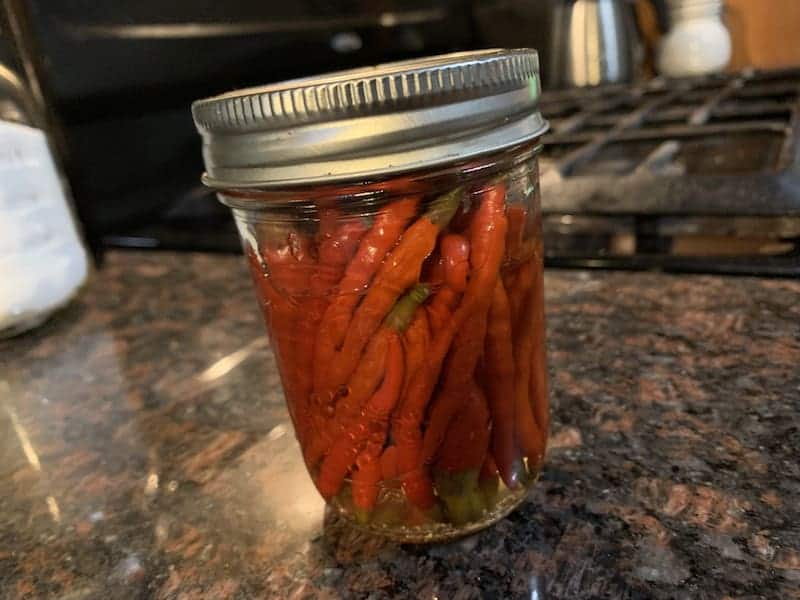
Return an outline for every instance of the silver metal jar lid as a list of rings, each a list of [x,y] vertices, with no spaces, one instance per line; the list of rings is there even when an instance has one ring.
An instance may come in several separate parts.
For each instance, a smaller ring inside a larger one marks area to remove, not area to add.
[[[534,139],[546,131],[547,125],[538,110],[540,92],[538,55],[531,49],[465,52],[387,64],[240,90],[192,103],[193,120],[202,137],[205,167],[204,183],[215,188],[274,188],[373,178],[446,164],[502,149]]]

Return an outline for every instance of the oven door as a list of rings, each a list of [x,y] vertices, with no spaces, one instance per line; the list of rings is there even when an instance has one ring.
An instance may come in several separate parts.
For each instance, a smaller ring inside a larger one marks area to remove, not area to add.
[[[37,62],[34,69],[64,130],[69,173],[81,217],[93,241],[109,231],[155,221],[174,199],[194,193],[202,168],[198,140],[188,109],[191,100],[236,88],[334,70],[469,47],[471,36],[469,1],[384,0],[371,2],[300,0],[291,2],[182,0],[173,1],[9,0],[13,19],[23,24],[22,49]]]

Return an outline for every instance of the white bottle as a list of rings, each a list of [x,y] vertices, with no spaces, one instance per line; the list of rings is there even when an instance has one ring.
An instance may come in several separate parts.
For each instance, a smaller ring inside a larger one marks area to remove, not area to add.
[[[59,174],[44,131],[32,125],[29,97],[19,79],[0,63],[0,337],[9,337],[36,326],[71,299],[86,279],[88,267],[87,254],[79,236],[67,199],[63,181]]]
[[[727,65],[731,56],[731,37],[721,18],[723,0],[668,0],[667,6],[671,25],[670,30],[661,42],[657,63],[660,74],[670,77],[699,76],[721,72]]]

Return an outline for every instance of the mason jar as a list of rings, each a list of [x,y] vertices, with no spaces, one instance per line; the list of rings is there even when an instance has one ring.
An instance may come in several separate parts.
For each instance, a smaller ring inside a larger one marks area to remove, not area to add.
[[[461,53],[385,65],[237,91],[193,103],[193,117],[202,136],[206,172],[203,179],[233,211],[279,369],[288,409],[309,472],[323,498],[354,525],[398,540],[420,542],[452,538],[490,525],[520,504],[542,468],[549,428],[545,356],[541,221],[537,156],[546,124],[537,109],[540,92],[536,51],[520,49]]]

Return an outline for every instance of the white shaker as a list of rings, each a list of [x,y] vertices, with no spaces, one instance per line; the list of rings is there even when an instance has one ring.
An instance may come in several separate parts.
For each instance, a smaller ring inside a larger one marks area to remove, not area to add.
[[[669,77],[677,77],[707,75],[722,71],[727,65],[731,56],[731,39],[730,34],[722,21],[723,0],[667,0],[667,4],[670,28],[660,45],[657,66],[660,73]]]
[[[33,116],[30,98],[18,77],[0,63],[0,337],[8,337],[37,326],[70,300],[87,278],[88,257],[79,235],[67,198],[66,183],[59,173],[44,131],[33,124],[38,121]]]

